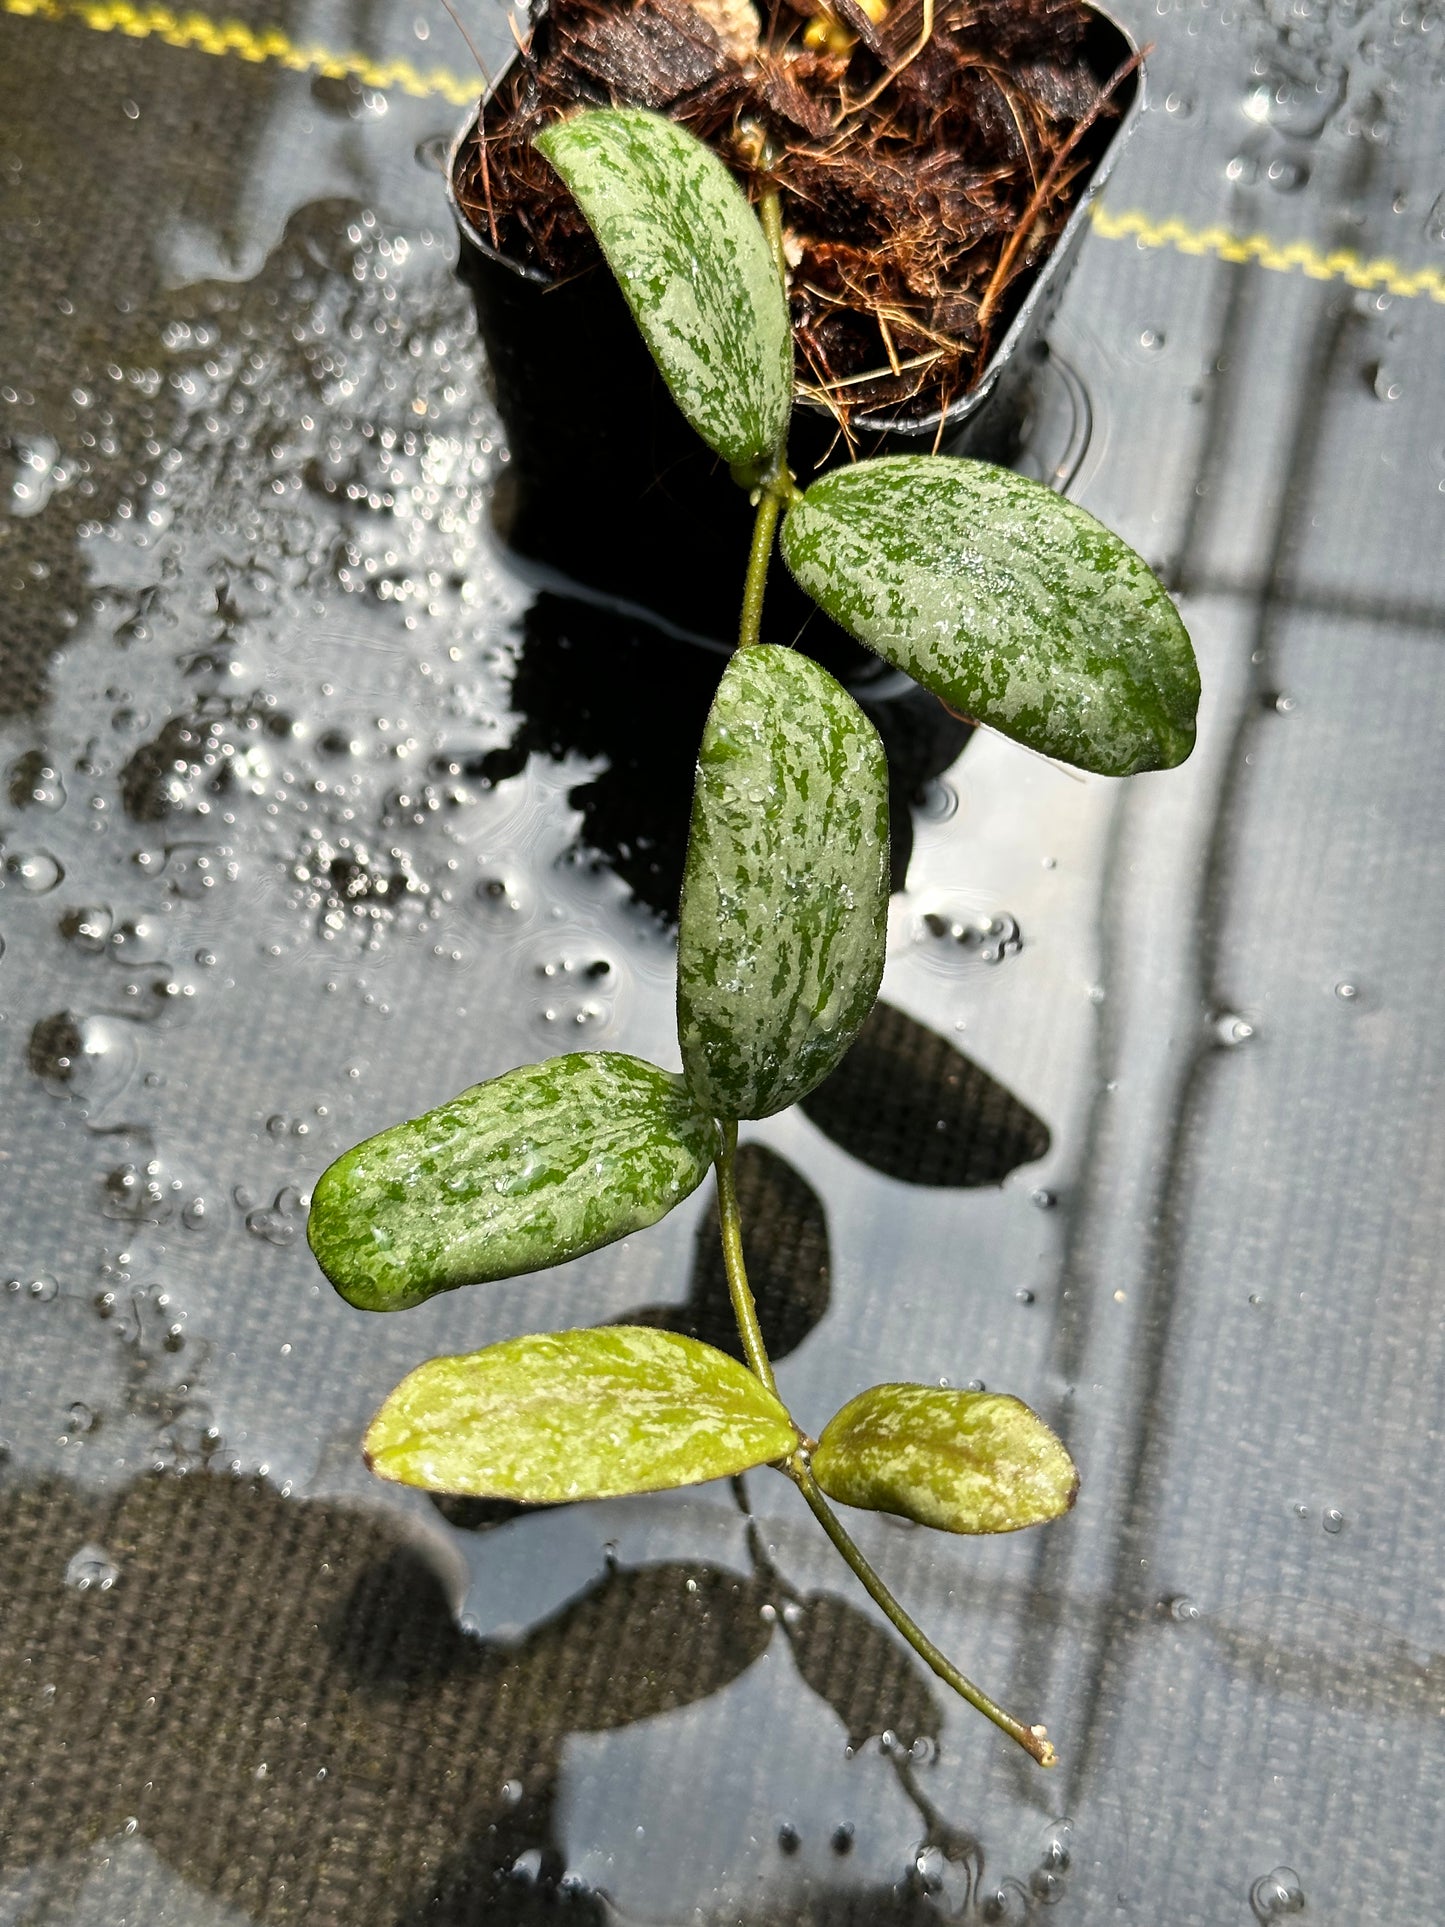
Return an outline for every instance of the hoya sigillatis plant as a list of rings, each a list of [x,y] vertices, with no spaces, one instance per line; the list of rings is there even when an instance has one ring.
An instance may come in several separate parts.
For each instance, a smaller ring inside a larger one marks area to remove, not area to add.
[[[1189,641],[1171,601],[1141,559],[1096,521],[1042,486],[981,462],[918,455],[857,462],[799,488],[787,465],[793,352],[777,195],[762,196],[761,223],[721,161],[682,129],[643,110],[597,109],[556,124],[537,143],[582,208],[677,405],[757,506],[736,651],[723,674],[701,743],[679,922],[677,1006],[681,1075],[617,1052],[576,1053],[510,1071],[348,1151],[317,1182],[308,1225],[312,1252],[345,1299],[367,1310],[405,1309],[441,1291],[548,1268],[654,1224],[716,1170],[723,1258],[746,1363],[690,1338],[628,1325],[527,1336],[421,1365],[390,1395],[365,1435],[366,1458],[380,1476],[438,1492],[547,1504],[680,1487],[771,1464],[790,1479],[888,1620],[940,1676],[1046,1766],[1055,1758],[1044,1728],[1014,1719],[964,1676],[915,1625],[851,1539],[829,1499],[962,1534],[1009,1531],[1055,1519],[1072,1505],[1079,1481],[1066,1447],[1014,1397],[904,1384],[880,1384],[852,1399],[812,1438],[781,1401],[746,1274],[734,1171],[738,1121],[764,1118],[802,1099],[836,1067],[872,1008],[883,971],[888,883],[887,778],[878,735],[846,690],[808,657],[761,641],[762,594],[775,541],[798,581],[845,629],[963,713],[1047,754],[1113,776],[1178,764],[1192,748],[1199,679]]]

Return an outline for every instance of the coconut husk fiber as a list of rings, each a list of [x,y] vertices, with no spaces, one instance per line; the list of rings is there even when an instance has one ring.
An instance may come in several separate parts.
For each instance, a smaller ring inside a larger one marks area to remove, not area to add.
[[[755,200],[769,186],[781,191],[799,385],[846,424],[854,414],[928,420],[977,381],[1100,157],[1130,85],[1131,61],[1110,76],[1097,70],[1098,18],[1077,0],[905,0],[827,0],[774,0],[766,18],[742,0],[551,0],[486,106],[481,129],[458,157],[457,195],[476,228],[504,255],[561,280],[585,270],[599,257],[579,210],[532,142],[538,131],[580,104],[642,106],[666,113],[718,150]]]

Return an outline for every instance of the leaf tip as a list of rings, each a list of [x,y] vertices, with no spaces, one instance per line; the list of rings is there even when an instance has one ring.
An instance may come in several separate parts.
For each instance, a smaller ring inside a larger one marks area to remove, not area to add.
[[[1140,765],[1141,769],[1166,770],[1178,767],[1189,758],[1195,747],[1197,735],[1196,719],[1192,711],[1187,717],[1161,718],[1153,734],[1154,755],[1150,761]]]

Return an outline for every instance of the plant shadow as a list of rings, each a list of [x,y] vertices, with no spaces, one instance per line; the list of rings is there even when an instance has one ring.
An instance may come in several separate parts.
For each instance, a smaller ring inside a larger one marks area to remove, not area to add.
[[[127,1825],[191,1885],[266,1926],[346,1920],[353,1927],[468,1927],[484,1921],[519,1927],[557,1915],[599,1927],[613,1916],[601,1897],[568,1878],[556,1809],[565,1739],[655,1719],[718,1694],[762,1657],[782,1625],[804,1681],[838,1712],[854,1744],[887,1731],[906,1739],[939,1730],[939,1709],[911,1657],[858,1609],[828,1595],[798,1596],[764,1559],[743,1574],[693,1560],[614,1568],[514,1644],[463,1633],[427,1549],[394,1516],[328,1501],[289,1501],[262,1483],[203,1474],[145,1479],[107,1500],[57,1481],[0,1492],[0,1533],[35,1556],[9,1575],[0,1639],[0,1710],[15,1797],[0,1852],[0,1868],[12,1871],[71,1860],[82,1878],[93,1862],[86,1850]],[[925,1920],[905,1890],[844,1886],[791,1907],[728,1919]],[[75,1545],[103,1543],[120,1574],[111,1588],[79,1590],[61,1580]]]
[[[641,618],[548,590],[539,594],[525,616],[510,696],[519,721],[509,742],[477,756],[447,759],[472,777],[496,783],[518,774],[534,753],[559,761],[570,753],[606,760],[606,768],[572,790],[567,801],[583,815],[579,839],[624,881],[636,900],[670,923],[676,916],[685,856],[698,743],[728,652],[666,634]],[[880,732],[889,766],[893,888],[902,888],[912,851],[914,810],[930,783],[954,763],[973,730],[924,691],[869,657],[861,675],[855,659],[851,691]]]

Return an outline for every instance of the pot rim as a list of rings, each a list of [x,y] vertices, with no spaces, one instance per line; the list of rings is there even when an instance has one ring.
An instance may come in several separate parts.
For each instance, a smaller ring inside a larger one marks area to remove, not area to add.
[[[922,437],[930,433],[937,439],[940,429],[959,429],[984,406],[1007,366],[1029,334],[1048,295],[1051,281],[1068,261],[1090,217],[1091,206],[1107,184],[1125,143],[1145,108],[1146,63],[1134,35],[1107,7],[1084,0],[1089,12],[1114,29],[1135,61],[1135,89],[1084,189],[1001,341],[991,354],[974,386],[943,409],[901,421],[880,413],[855,415],[853,425],[862,432]],[[465,116],[447,151],[446,198],[464,242],[517,277],[545,289],[562,285],[544,271],[522,264],[491,245],[478,231],[456,198],[456,168],[463,148],[472,137],[485,106],[520,54],[515,54]],[[795,391],[794,405],[831,419],[825,403]]]

